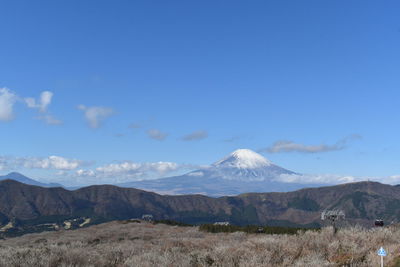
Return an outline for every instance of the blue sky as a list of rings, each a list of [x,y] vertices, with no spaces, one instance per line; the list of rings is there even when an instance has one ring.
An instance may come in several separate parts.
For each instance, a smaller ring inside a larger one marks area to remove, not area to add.
[[[0,175],[15,170],[39,178],[50,180],[76,179],[76,171],[87,172],[106,166],[118,169],[124,163],[141,165],[141,172],[125,179],[135,179],[141,175],[153,177],[186,171],[196,165],[209,164],[238,148],[247,148],[259,151],[276,164],[300,173],[350,175],[366,177],[386,177],[400,174],[399,110],[400,88],[400,22],[398,1],[174,1],[16,1],[1,1],[0,48],[0,143]]]

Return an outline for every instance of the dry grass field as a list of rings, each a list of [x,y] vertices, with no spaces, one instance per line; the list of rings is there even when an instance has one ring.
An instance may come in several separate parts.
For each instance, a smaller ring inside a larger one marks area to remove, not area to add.
[[[182,227],[159,224],[155,225],[148,223],[129,223],[113,222],[76,230],[31,234],[20,237],[0,240],[0,267],[21,266],[27,267],[44,266],[151,266],[331,266],[379,266],[380,260],[375,251],[382,245],[388,251],[388,255],[385,259],[385,266],[395,266],[400,254],[400,228],[395,227],[385,228],[365,229],[356,227],[339,230],[337,234],[333,236],[332,228],[325,228],[320,231],[312,231],[300,232],[296,235],[282,235],[246,234],[241,232],[212,234],[199,231],[197,227]]]

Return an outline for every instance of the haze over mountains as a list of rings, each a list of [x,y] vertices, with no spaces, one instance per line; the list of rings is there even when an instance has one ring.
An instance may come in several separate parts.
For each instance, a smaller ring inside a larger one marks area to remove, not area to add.
[[[250,192],[284,192],[291,191],[306,187],[312,187],[323,186],[320,184],[306,184],[282,182],[279,180],[282,175],[298,175],[297,173],[283,168],[274,164],[260,154],[248,149],[238,149],[222,159],[216,162],[209,167],[193,171],[183,175],[152,180],[147,180],[118,184],[118,186],[127,187],[132,187],[165,194],[201,194],[213,196],[235,195]]]
[[[57,183],[43,183],[27,177],[19,173],[16,172],[12,172],[8,174],[3,176],[0,176],[0,181],[9,179],[20,182],[25,184],[38,186],[45,187],[62,187],[62,185]]]
[[[287,182],[283,182],[281,178],[294,176],[299,177],[302,175],[276,165],[261,155],[249,149],[238,149],[230,154],[207,167],[192,171],[183,175],[161,178],[150,180],[143,180],[114,184],[121,187],[136,188],[163,194],[177,195],[188,194],[200,194],[217,197],[222,196],[235,195],[252,192],[286,192],[308,187],[314,187],[325,186],[329,184],[310,184]],[[27,184],[45,187],[64,187],[68,189],[77,189],[77,186],[70,187],[56,183],[44,183],[34,180],[16,172],[12,172],[4,176],[0,176],[0,180],[11,179]]]

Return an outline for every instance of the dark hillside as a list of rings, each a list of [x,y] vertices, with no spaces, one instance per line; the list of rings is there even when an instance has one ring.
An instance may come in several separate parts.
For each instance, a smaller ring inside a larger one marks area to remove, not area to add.
[[[24,184],[11,180],[0,181],[0,229],[11,221],[18,225],[41,223],[53,223],[76,218],[91,218],[91,223],[122,219],[137,218],[145,214],[152,214],[155,219],[168,219],[192,224],[211,223],[218,221],[228,221],[234,224],[241,225],[255,224],[262,225],[289,225],[293,226],[310,225],[316,225],[320,223],[320,212],[325,209],[339,208],[345,211],[348,221],[369,225],[377,218],[382,218],[387,222],[398,221],[400,217],[400,187],[387,185],[374,182],[362,182],[326,187],[304,189],[287,193],[250,193],[232,197],[212,198],[200,195],[165,196],[140,190],[106,185],[92,186],[71,191],[61,188],[46,188]]]

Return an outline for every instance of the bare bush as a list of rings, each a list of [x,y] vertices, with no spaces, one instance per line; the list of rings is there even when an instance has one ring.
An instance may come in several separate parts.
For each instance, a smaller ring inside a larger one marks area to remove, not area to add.
[[[241,232],[212,234],[199,231],[197,227],[190,227],[170,226],[161,224],[155,225],[147,223],[126,223],[113,222],[77,230],[32,234],[0,241],[0,267],[10,266],[29,267],[41,266],[52,267],[61,266],[65,267],[80,266],[187,266],[203,267],[208,266],[242,266],[246,267],[255,266],[377,266],[380,260],[375,251],[382,245],[388,252],[388,256],[384,259],[388,266],[394,266],[398,259],[395,251],[400,251],[400,228],[393,226],[386,228],[365,229],[360,227],[352,227],[339,230],[337,234],[333,234],[333,228],[325,228],[320,231],[301,231],[295,235],[246,234]]]

